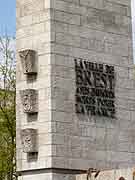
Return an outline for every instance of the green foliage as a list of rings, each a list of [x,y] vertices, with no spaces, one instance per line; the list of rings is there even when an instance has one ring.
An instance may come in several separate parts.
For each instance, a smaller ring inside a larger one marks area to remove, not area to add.
[[[16,147],[15,142],[16,132],[16,128],[15,124],[16,120],[15,99],[16,98],[15,83],[15,51],[13,51],[10,45],[12,40],[10,38],[6,37],[4,39],[0,38],[0,77],[1,81],[0,98],[0,180],[12,180],[17,179],[15,174],[16,170],[15,148]]]

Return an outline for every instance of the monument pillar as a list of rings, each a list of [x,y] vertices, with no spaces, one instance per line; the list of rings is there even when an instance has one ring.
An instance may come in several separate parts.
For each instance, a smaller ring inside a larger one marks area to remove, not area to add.
[[[17,144],[17,170],[19,175],[19,180],[26,180],[30,178],[34,180],[65,179],[74,179],[76,174],[86,173],[89,168],[98,171],[133,167],[135,163],[135,130],[134,132],[135,116],[135,86],[132,69],[133,64],[132,41],[131,12],[131,4],[130,0],[17,0],[16,4],[17,14],[17,47],[17,106],[17,120],[16,124],[17,136],[16,140]]]

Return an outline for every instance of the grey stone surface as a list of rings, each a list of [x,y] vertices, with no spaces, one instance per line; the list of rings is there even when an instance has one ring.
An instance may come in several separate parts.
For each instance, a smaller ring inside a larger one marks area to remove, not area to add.
[[[21,51],[19,52],[20,58],[23,66],[24,72],[24,74],[36,74],[37,72],[37,65],[36,65],[37,63],[36,52],[32,50],[23,50],[25,51]]]
[[[106,169],[111,169],[134,166],[135,161],[134,157],[135,153],[134,149],[135,145],[134,140],[135,134],[134,129],[135,119],[134,121],[135,99],[135,82],[133,79],[133,61],[132,48],[130,0],[40,0],[17,0],[17,52],[28,49],[32,49],[37,52],[38,57],[37,74],[37,79],[29,79],[23,74],[23,70],[18,53],[17,54],[17,157],[18,171],[45,168],[52,168],[81,169],[85,170],[89,168]],[[75,93],[76,89],[75,78],[75,69],[74,58],[82,58],[87,61],[107,64],[115,68],[116,81],[115,94],[116,118],[113,119],[104,117],[80,115],[75,113]],[[20,131],[26,128],[34,128],[38,130],[39,138],[39,151],[37,162],[27,162],[27,156],[22,151],[20,143]],[[23,112],[19,90],[32,89],[38,90],[39,96],[38,114],[37,121],[28,122],[26,114]]]
[[[38,152],[38,139],[37,135],[38,137],[37,130],[35,129],[23,129],[21,132],[21,137],[23,149],[24,154],[25,153],[33,153]]]
[[[38,111],[38,91],[33,89],[24,89],[26,90],[22,90],[20,91],[22,104],[23,108],[23,111],[26,113],[37,113]]]
[[[122,177],[127,180],[131,180],[133,179],[133,175],[134,169],[132,168],[129,168],[125,169],[112,170],[108,171],[101,171],[97,177],[97,178],[95,179],[99,180],[119,180],[120,178],[121,177]],[[76,176],[76,180],[83,180],[87,178],[86,176],[88,175],[84,174],[82,175],[78,175]],[[94,180],[95,178],[94,177],[95,173],[93,173],[91,179]]]
[[[67,174],[63,174],[57,173],[59,174],[53,173],[41,173],[37,175],[34,175],[32,174],[28,176],[26,175],[22,177],[19,177],[19,180],[29,180],[29,178],[33,179],[34,180],[40,179],[41,180],[50,180],[54,179],[59,180],[83,180],[87,179],[87,175],[86,174],[78,175]],[[120,170],[105,171],[101,171],[97,177],[96,180],[119,180],[120,177],[124,177],[127,180],[131,180],[133,179],[133,175],[134,169],[122,169]],[[94,177],[95,173],[93,173],[91,177],[91,180],[92,180],[96,179]]]
[[[52,116],[52,121],[54,121],[55,127],[54,133],[56,134],[52,140],[53,144],[55,158],[53,158],[53,165],[56,167],[61,167],[74,169],[87,169],[88,167],[101,168],[115,168],[125,166],[129,163],[129,167],[133,162],[133,158],[134,154],[131,147],[133,143],[132,139],[135,134],[131,131],[132,127],[130,126],[131,118],[130,114],[134,109],[135,102],[134,99],[134,80],[132,81],[129,74],[132,61],[132,52],[131,25],[130,6],[130,2],[102,1],[85,0],[78,2],[61,1],[55,0],[53,4],[53,10],[51,11],[52,21],[52,30],[56,35],[55,43],[52,43],[52,51],[54,54],[52,61],[56,63],[52,67]],[[104,63],[106,64],[115,66],[116,78],[116,83],[115,92],[116,98],[115,102],[116,110],[116,118],[114,119],[96,116],[87,116],[75,114],[75,109],[74,105],[75,99],[75,83],[74,58],[82,58],[90,62]],[[57,140],[55,139],[61,139],[61,143]],[[72,18],[68,19],[72,13]],[[63,140],[60,138],[66,138]]]

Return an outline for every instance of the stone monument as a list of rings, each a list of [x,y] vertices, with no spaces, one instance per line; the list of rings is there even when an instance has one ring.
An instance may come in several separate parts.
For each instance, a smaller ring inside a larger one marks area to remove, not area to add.
[[[16,125],[17,135],[17,170],[19,175],[19,180],[25,180],[30,179],[34,180],[71,179],[75,178],[79,174],[86,173],[88,169],[92,172],[122,168],[134,168],[135,160],[135,83],[133,75],[132,33],[131,20],[131,4],[130,0],[17,0],[16,4],[17,14],[17,92],[17,121]]]

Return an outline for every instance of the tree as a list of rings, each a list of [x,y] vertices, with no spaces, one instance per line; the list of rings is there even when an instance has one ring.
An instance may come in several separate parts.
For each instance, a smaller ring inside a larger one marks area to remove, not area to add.
[[[7,36],[3,37],[5,38],[0,37],[0,82],[1,86],[0,91],[0,180],[12,180],[17,179],[16,174],[15,176],[16,166],[16,161],[15,154],[16,144],[15,146],[16,128],[16,105],[15,101],[16,97],[15,74],[15,50],[14,50],[12,45],[14,40],[10,38]]]

